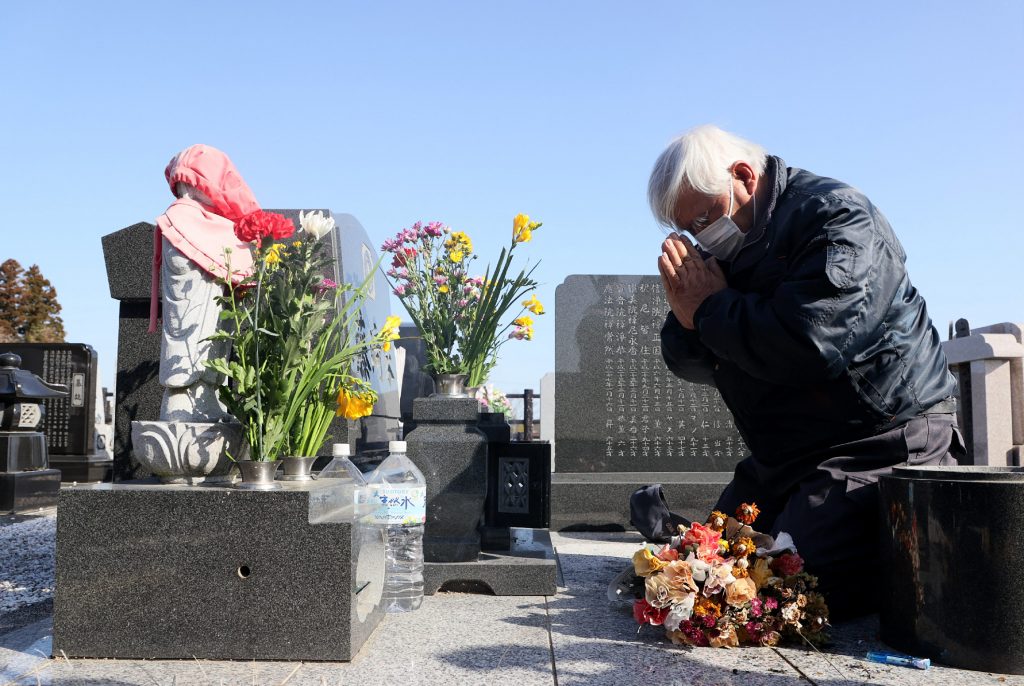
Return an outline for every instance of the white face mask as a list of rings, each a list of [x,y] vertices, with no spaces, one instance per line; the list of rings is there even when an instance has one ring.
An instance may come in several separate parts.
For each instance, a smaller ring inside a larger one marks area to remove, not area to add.
[[[744,244],[745,236],[740,230],[731,217],[734,204],[734,193],[731,178],[729,187],[730,195],[730,203],[727,213],[710,224],[695,236],[701,247],[720,261],[731,262]]]

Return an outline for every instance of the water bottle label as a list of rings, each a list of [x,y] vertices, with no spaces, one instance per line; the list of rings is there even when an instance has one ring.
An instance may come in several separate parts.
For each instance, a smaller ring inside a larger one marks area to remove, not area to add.
[[[422,486],[418,487],[389,486],[384,485],[374,488],[372,497],[377,507],[373,515],[374,521],[379,524],[390,525],[395,524],[412,525],[425,523],[426,501],[426,488]]]

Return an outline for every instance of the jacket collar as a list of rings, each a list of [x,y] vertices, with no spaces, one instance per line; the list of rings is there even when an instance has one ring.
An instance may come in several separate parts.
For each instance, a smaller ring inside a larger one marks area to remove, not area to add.
[[[768,156],[763,176],[763,180],[771,183],[770,193],[764,207],[760,208],[755,219],[755,225],[728,271],[730,274],[739,272],[757,263],[770,245],[774,232],[770,228],[772,218],[779,198],[785,191],[788,179],[787,168],[784,161],[780,157],[774,156]]]

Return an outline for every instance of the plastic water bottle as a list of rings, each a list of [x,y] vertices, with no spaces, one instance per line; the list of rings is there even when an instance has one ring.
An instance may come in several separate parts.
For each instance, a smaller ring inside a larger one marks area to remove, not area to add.
[[[342,503],[352,508],[354,520],[360,519],[372,509],[368,502],[369,497],[366,479],[360,470],[350,459],[351,451],[349,444],[335,443],[332,448],[332,461],[320,471],[316,478],[320,480],[334,479],[341,482]]]
[[[389,444],[389,456],[368,476],[367,483],[376,507],[372,518],[386,530],[386,563],[382,605],[388,613],[408,612],[420,607],[423,596],[423,541],[426,505],[425,479],[420,471],[406,455],[406,442],[392,440]]]

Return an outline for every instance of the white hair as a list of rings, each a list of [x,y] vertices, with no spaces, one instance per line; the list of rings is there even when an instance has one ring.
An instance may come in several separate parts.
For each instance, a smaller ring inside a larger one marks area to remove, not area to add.
[[[740,160],[750,165],[758,175],[763,174],[766,164],[766,152],[763,147],[727,132],[713,125],[702,125],[691,130],[673,140],[658,158],[651,173],[648,186],[648,202],[655,217],[660,224],[669,227],[674,226],[679,194],[686,189],[693,189],[705,195],[720,195],[727,192],[731,167]]]

